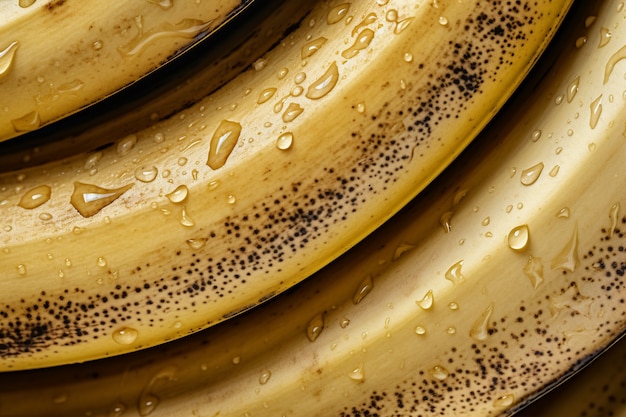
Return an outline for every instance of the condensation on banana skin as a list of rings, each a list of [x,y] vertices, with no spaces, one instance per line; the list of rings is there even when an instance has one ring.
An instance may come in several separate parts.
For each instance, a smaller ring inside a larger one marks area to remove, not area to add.
[[[309,182],[297,182],[249,208],[249,213],[242,212],[225,219],[221,227],[204,231],[205,248],[189,257],[187,253],[179,259],[192,259],[191,263],[173,267],[167,272],[149,263],[134,267],[130,274],[158,274],[161,278],[144,283],[118,285],[107,292],[88,296],[85,302],[73,302],[74,297],[86,293],[83,288],[67,288],[63,294],[41,293],[36,302],[23,300],[20,305],[1,305],[0,355],[11,357],[46,351],[52,346],[74,345],[105,337],[128,319],[141,321],[143,326],[162,325],[165,315],[153,313],[167,310],[169,315],[186,314],[200,304],[207,304],[235,293],[251,277],[280,272],[283,261],[297,255],[300,249],[314,245],[322,245],[326,232],[346,220],[374,195],[383,192],[403,175],[405,168],[423,155],[418,150],[434,146],[439,139],[433,132],[439,125],[462,122],[462,116],[469,103],[480,92],[484,82],[493,81],[512,62],[516,47],[520,47],[528,35],[526,29],[535,20],[544,17],[531,3],[493,1],[482,5],[462,23],[467,37],[449,45],[449,51],[440,57],[439,72],[431,74],[427,83],[417,97],[409,97],[407,91],[400,87],[397,97],[409,104],[397,113],[386,109],[399,107],[390,103],[380,109],[368,109],[372,114],[367,122],[357,123],[348,143],[355,149],[351,170],[335,169],[330,159],[327,166],[312,167]],[[221,247],[228,243],[228,249],[215,257],[210,256],[211,243],[219,241]],[[421,77],[422,66],[417,64],[415,76]],[[397,132],[400,120],[406,127],[403,132]],[[184,255],[180,248],[176,255]]]

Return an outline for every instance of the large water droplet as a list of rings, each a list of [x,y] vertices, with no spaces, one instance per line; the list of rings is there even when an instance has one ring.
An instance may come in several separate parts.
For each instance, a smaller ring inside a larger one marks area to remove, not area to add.
[[[334,7],[328,12],[326,20],[329,25],[337,23],[343,19],[347,14],[350,8],[350,3],[343,3]]]
[[[267,88],[261,91],[257,100],[257,104],[262,104],[266,102],[271,99],[277,90],[278,89],[271,87],[273,88]]]
[[[534,184],[538,179],[544,167],[544,163],[540,162],[522,171],[520,181],[523,185],[528,186]]]
[[[620,202],[616,203],[610,208],[609,217],[611,221],[611,225],[609,229],[609,236],[613,236],[614,233],[618,226],[619,221],[620,203],[618,203]]]
[[[296,119],[304,110],[299,104],[295,103],[290,103],[285,111],[282,116],[282,120],[286,123],[290,122]]]
[[[70,202],[83,217],[91,217],[110,204],[131,188],[135,184],[131,183],[116,189],[107,189],[95,185],[76,182],[74,184],[74,190],[71,197]]]
[[[598,47],[601,48],[607,45],[610,41],[612,37],[612,33],[611,32],[608,28],[604,27],[600,29],[600,39]]]
[[[359,284],[353,296],[352,300],[354,304],[358,304],[370,293],[373,288],[373,281],[371,275],[367,275]]]
[[[123,345],[127,345],[132,344],[136,340],[138,336],[138,332],[136,329],[128,327],[122,327],[115,330],[112,335],[113,340],[117,343]]]
[[[42,205],[50,199],[51,195],[51,187],[47,185],[42,185],[33,188],[26,192],[21,198],[18,204],[21,207],[27,209],[33,209]]]
[[[11,122],[15,131],[20,132],[32,131],[40,127],[41,123],[40,114],[36,111],[32,111],[18,118],[11,120]]]
[[[172,203],[179,204],[183,202],[187,199],[189,192],[188,187],[184,185],[179,185],[175,190],[168,194],[166,194],[166,196]]]
[[[580,77],[578,76],[569,84],[566,93],[566,97],[568,102],[571,103],[576,95],[579,89]]]
[[[530,237],[529,226],[525,224],[516,227],[511,230],[508,235],[507,241],[510,248],[516,251],[522,251],[526,249],[528,245]]]
[[[445,278],[450,281],[455,285],[459,284],[463,282],[465,278],[461,271],[464,261],[462,260],[454,264],[447,270],[445,274]]]
[[[315,54],[327,41],[327,38],[323,37],[319,37],[308,42],[303,45],[301,49],[301,55],[302,59],[308,58]]]
[[[359,382],[363,382],[365,377],[363,364],[359,364],[359,366],[351,371],[348,375],[352,380]]]
[[[626,58],[626,45],[624,45],[609,58],[605,67],[605,71],[603,83],[606,84],[608,81],[617,63],[622,60]]]
[[[554,258],[551,263],[551,269],[562,269],[573,273],[579,265],[578,246],[578,228],[575,226],[572,235],[569,240],[559,253]]]
[[[307,326],[306,330],[306,334],[309,341],[314,342],[319,336],[322,332],[324,327],[324,316],[322,312],[310,320]]]
[[[339,77],[339,73],[338,68],[336,62],[333,62],[322,76],[308,87],[308,89],[305,95],[307,98],[316,100],[321,98],[328,94],[335,86],[338,81]]]
[[[285,132],[278,137],[276,143],[276,147],[281,150],[286,150],[290,149],[293,143],[293,138],[294,140],[293,134],[290,132]]]
[[[424,296],[421,300],[417,301],[416,302],[419,307],[424,310],[429,310],[433,308],[434,304],[434,298],[433,291],[429,290]]]
[[[473,325],[470,331],[470,336],[474,339],[479,341],[483,341],[487,339],[489,335],[489,323],[493,313],[494,305],[492,302],[483,312]]]
[[[449,375],[449,371],[444,367],[440,365],[437,365],[430,369],[429,372],[433,378],[438,379],[436,380],[442,381],[446,379]]]
[[[191,238],[193,239],[189,239],[186,241],[189,247],[195,250],[198,250],[202,248],[206,245],[207,239],[208,238]]]
[[[266,369],[262,371],[259,377],[259,383],[262,385],[264,385],[268,383],[270,379],[272,374],[271,371],[270,371]]]
[[[544,280],[544,269],[542,259],[537,257],[529,256],[528,260],[526,264],[523,269],[523,273],[527,276],[531,283],[534,289],[538,288],[542,284]]]
[[[496,408],[502,408],[506,407],[507,408],[512,406],[515,402],[515,398],[514,394],[508,394],[501,396],[494,400],[493,405]]]
[[[139,167],[134,171],[134,175],[136,179],[142,182],[147,183],[151,182],[155,180],[158,174],[158,169],[154,166],[147,167]]]
[[[358,24],[352,29],[351,35],[354,36],[360,30],[366,26],[370,25],[376,22],[377,18],[377,17],[376,13],[371,12]]]
[[[213,169],[217,169],[223,166],[237,143],[242,129],[242,127],[239,123],[227,120],[223,120],[213,134],[210,144],[210,149],[207,164],[209,166]]]
[[[138,138],[135,134],[130,134],[118,141],[116,147],[116,151],[119,156],[124,156],[128,154],[135,146],[137,142]]]
[[[602,94],[595,99],[591,102],[590,107],[590,126],[593,130],[596,127],[600,117],[603,109],[602,102]]]
[[[375,34],[371,29],[367,28],[361,31],[354,42],[350,47],[343,51],[341,55],[346,59],[350,59],[354,57],[362,50],[368,47],[373,39]]]
[[[4,50],[0,51],[0,79],[7,75],[12,67],[15,59],[15,54],[19,46],[19,42],[15,41],[7,46]]]

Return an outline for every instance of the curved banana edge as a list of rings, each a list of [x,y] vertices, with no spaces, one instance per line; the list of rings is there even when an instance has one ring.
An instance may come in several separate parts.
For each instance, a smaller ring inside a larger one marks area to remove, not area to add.
[[[518,97],[446,172],[394,218],[346,254],[308,280],[266,304],[205,331],[147,350],[79,365],[0,374],[0,401],[13,416],[36,414],[37,406],[28,402],[33,380],[43,385],[49,415],[106,415],[113,412],[149,416],[284,415],[330,416],[419,415],[489,416],[510,414],[611,343],[624,333],[624,275],[626,271],[625,158],[622,86],[623,63],[615,59],[621,55],[624,11],[616,0],[599,3],[580,2],[565,28],[567,36],[548,53],[555,53],[554,65],[534,88],[523,89],[529,96]],[[597,98],[606,97],[599,116]]]
[[[7,188],[4,199],[0,284],[5,297],[1,307],[0,350],[5,359],[0,369],[13,370],[87,360],[145,348],[204,328],[241,312],[294,285],[334,259],[381,224],[432,180],[484,126],[523,78],[561,20],[570,2],[534,2],[518,6],[497,1],[474,3],[355,2],[342,4],[320,3],[308,20],[263,60],[227,86],[183,113],[120,141],[114,146],[90,155],[1,176],[0,183]],[[390,75],[388,62],[398,63]],[[32,200],[45,203],[31,209]]]
[[[251,4],[252,0],[221,0],[208,5],[188,0],[152,0],[125,2],[114,8],[105,2],[91,1],[52,0],[41,2],[29,2],[22,0],[20,7],[26,10],[20,13],[8,11],[0,26],[0,93],[2,97],[0,120],[0,142],[17,137],[72,114],[119,91],[173,59],[183,51],[223,27],[233,17]],[[17,0],[10,4],[16,8]]]

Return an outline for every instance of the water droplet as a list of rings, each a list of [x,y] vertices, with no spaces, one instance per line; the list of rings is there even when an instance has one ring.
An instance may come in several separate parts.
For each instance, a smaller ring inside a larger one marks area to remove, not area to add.
[[[359,284],[353,296],[352,300],[354,304],[358,304],[370,293],[373,288],[373,281],[371,275],[367,275]]]
[[[258,97],[257,102],[258,104],[262,104],[266,102],[271,99],[277,90],[276,88],[267,88],[263,90],[262,90]]]
[[[172,203],[179,204],[183,202],[187,199],[189,192],[188,187],[184,185],[179,185],[175,190],[168,194],[166,194],[166,196]]]
[[[40,220],[44,221],[48,221],[52,219],[53,217],[51,213],[43,212],[45,213],[40,213],[38,217],[39,217]]]
[[[484,226],[488,226],[490,223],[490,217],[486,217],[481,221],[481,225]]]
[[[264,385],[268,383],[271,377],[271,371],[267,370],[263,370],[260,375],[259,378],[259,383],[262,385]]]
[[[32,131],[40,127],[41,123],[39,112],[33,111],[28,113],[21,117],[11,120],[11,122],[15,131],[20,132]]]
[[[19,42],[15,41],[7,46],[4,50],[0,51],[0,79],[7,75],[12,67],[15,59],[15,55],[17,50],[19,46]]]
[[[308,87],[307,92],[305,95],[307,98],[315,100],[323,97],[329,93],[335,86],[339,78],[339,74],[338,69],[336,62],[333,62],[322,76]]]
[[[148,0],[149,2],[157,5],[164,10],[171,9],[169,8],[173,7],[173,0]]]
[[[395,9],[391,9],[386,12],[385,18],[388,22],[393,23],[397,22],[398,18],[398,11]]]
[[[529,168],[525,169],[521,172],[521,176],[520,181],[523,185],[528,186],[534,184],[538,179],[545,165],[541,162]]]
[[[413,54],[406,52],[403,57],[404,61],[408,63],[411,63],[413,60]]]
[[[569,240],[559,253],[554,258],[551,263],[551,269],[562,269],[573,273],[579,265],[578,246],[578,228],[575,226],[572,235]]]
[[[234,205],[237,201],[236,196],[232,195],[228,195],[227,198],[227,203],[230,205]]]
[[[570,214],[570,212],[569,208],[565,207],[561,209],[560,209],[556,216],[559,218],[569,218]]]
[[[535,290],[543,283],[544,279],[544,269],[542,259],[537,257],[529,256],[528,260],[526,264],[523,269],[523,273],[527,276],[531,283],[531,284]]]
[[[310,320],[307,326],[306,331],[306,335],[310,342],[314,342],[319,336],[322,332],[324,328],[324,314],[320,313]]]
[[[166,37],[175,38],[193,39],[196,35],[205,30],[212,24],[212,21],[206,22],[195,19],[184,19],[177,23],[173,24],[168,22],[164,22],[153,27],[144,32],[143,23],[143,19],[140,15],[135,18],[135,25],[138,30],[137,35],[127,43],[117,48],[118,52],[125,58],[131,58],[140,55],[150,44],[158,42],[161,39]]]
[[[450,302],[448,305],[448,308],[452,311],[456,311],[460,308],[459,307],[458,303],[454,302]]]
[[[290,103],[285,111],[282,116],[282,120],[286,123],[288,123],[296,119],[304,110],[299,104],[295,103]]]
[[[396,13],[396,18],[394,32],[395,34],[399,34],[405,30],[414,19],[414,17],[409,17],[401,20],[397,20],[397,15]]]
[[[611,208],[609,212],[609,217],[611,221],[611,225],[609,231],[609,236],[611,236],[612,237],[618,226],[619,221],[620,203],[615,203]]]
[[[540,129],[536,129],[532,132],[531,136],[531,140],[534,142],[536,142],[541,138],[542,132]]]
[[[115,189],[106,189],[95,185],[76,182],[74,184],[74,190],[71,197],[70,202],[83,217],[91,217],[110,204],[131,188],[134,184],[130,183],[125,186]]]
[[[559,165],[555,165],[551,170],[549,173],[550,176],[553,177],[557,176],[559,172],[560,168],[560,166]]]
[[[29,7],[33,4],[34,4],[36,0],[19,0],[18,3],[19,7],[25,8]]]
[[[366,16],[363,20],[354,27],[351,32],[351,35],[354,36],[363,28],[376,22],[377,18],[377,14],[372,12],[367,15]]]
[[[356,107],[357,111],[357,112],[362,114],[365,113],[366,109],[365,104],[361,102],[359,103],[358,103]]]
[[[307,59],[313,55],[327,42],[327,38],[323,37],[319,37],[308,42],[303,45],[301,49],[301,55],[302,59]]]
[[[189,239],[186,241],[189,247],[195,250],[198,250],[204,247],[207,241],[207,238],[191,238],[193,239]]]
[[[434,378],[440,381],[442,381],[446,379],[449,375],[449,371],[445,368],[443,366],[437,365],[430,369],[429,372]]]
[[[567,90],[566,96],[569,103],[571,103],[575,97],[579,89],[580,77],[578,76],[568,85]]]
[[[113,405],[110,409],[107,415],[107,417],[120,417],[124,414],[127,409],[126,405],[120,402]]]
[[[371,29],[367,28],[361,31],[351,46],[342,52],[342,57],[349,59],[354,57],[362,50],[368,47],[373,39],[375,34]]]
[[[267,60],[262,58],[258,58],[253,64],[253,68],[257,71],[259,71],[265,68],[267,64]]]
[[[136,179],[142,182],[147,183],[151,182],[155,180],[158,174],[158,169],[154,166],[147,167],[139,167],[134,171],[134,175]]]
[[[189,215],[187,211],[186,207],[183,207],[181,211],[181,215],[180,222],[183,226],[187,227],[191,227],[195,226],[195,222]]]
[[[406,243],[400,243],[396,248],[393,254],[392,259],[394,261],[398,260],[403,254],[409,251],[415,247],[415,245]]]
[[[514,404],[515,400],[515,398],[514,394],[507,394],[502,396],[501,396],[494,400],[493,405],[496,408],[502,408],[506,407],[506,408],[510,407]]]
[[[447,270],[445,274],[445,278],[450,281],[455,285],[459,284],[464,281],[465,278],[461,270],[464,262],[462,259],[453,265]]]
[[[119,156],[124,156],[128,154],[135,146],[137,142],[138,138],[135,134],[130,134],[118,141],[116,147],[116,151]]]
[[[343,3],[334,7],[328,12],[326,20],[329,25],[335,24],[342,20],[346,15],[350,8],[350,3]]]
[[[352,380],[359,382],[363,382],[365,377],[364,372],[364,368],[363,364],[359,364],[359,366],[351,371],[348,375]]]
[[[341,328],[345,328],[350,324],[350,320],[346,318],[343,318],[339,323]]]
[[[278,137],[276,143],[276,147],[281,150],[285,150],[290,149],[293,143],[293,134],[290,132],[285,132]]]
[[[138,332],[136,329],[128,327],[122,327],[115,330],[112,335],[113,340],[117,343],[123,345],[127,345],[132,344],[136,340],[138,336]]]
[[[510,248],[515,251],[521,251],[525,250],[528,246],[530,236],[529,229],[528,225],[525,224],[515,227],[509,232],[507,240]]]
[[[600,39],[598,47],[601,48],[607,45],[610,41],[612,36],[611,32],[608,28],[602,27],[600,30]]]
[[[586,317],[590,317],[591,306],[594,302],[593,298],[581,294],[576,283],[572,283],[565,291],[558,295],[549,296],[551,316],[555,316],[560,312],[566,308],[568,308]]]
[[[443,213],[440,218],[440,224],[441,224],[443,228],[445,233],[447,233],[451,232],[452,228],[451,223],[451,219],[454,213],[453,211],[448,211],[444,213]]]
[[[602,104],[602,95],[601,95],[594,99],[590,105],[590,126],[593,130],[596,127],[602,112],[603,107]]]
[[[97,260],[97,265],[100,267],[105,267],[107,264],[107,262],[105,258],[103,257],[99,257]]]
[[[97,51],[101,50],[103,46],[103,42],[101,40],[97,40],[93,42],[91,46],[92,46],[93,49]]]
[[[489,335],[489,323],[491,319],[493,312],[494,305],[492,302],[483,312],[479,318],[473,325],[470,331],[470,337],[478,341],[483,341],[487,339]]]
[[[415,333],[418,335],[422,336],[426,334],[426,328],[422,326],[419,325],[415,327]]]
[[[585,45],[587,41],[587,37],[585,36],[581,36],[577,38],[575,42],[575,47],[579,49]]]
[[[210,167],[215,170],[223,166],[237,143],[242,129],[242,127],[239,123],[227,120],[222,120],[220,124],[212,136],[210,144],[210,149],[207,164]]]
[[[27,209],[33,209],[38,207],[44,204],[50,199],[51,195],[51,187],[47,185],[42,185],[33,188],[26,192],[21,198],[18,204],[21,207]]]
[[[162,385],[167,381],[171,381],[175,380],[176,374],[176,368],[172,366],[169,366],[160,371],[153,376],[143,390],[142,390],[137,403],[137,410],[140,416],[145,417],[152,413],[157,407],[161,399],[153,393],[156,389],[157,385]]]
[[[429,310],[433,308],[434,304],[434,298],[433,291],[429,290],[420,301],[416,301],[416,303],[421,309],[425,310]]]
[[[440,16],[438,20],[439,24],[442,26],[447,26],[448,24],[448,19],[446,17],[442,16]]]
[[[17,265],[16,269],[19,275],[23,275],[22,276],[27,274],[27,269],[25,265],[24,264],[21,264]]]
[[[389,1],[390,0],[378,0],[376,1],[377,5],[382,6],[387,5]]]
[[[287,68],[282,68],[278,71],[277,78],[280,80],[284,79],[287,75],[289,71],[289,69]]]
[[[447,328],[446,329],[446,333],[450,335],[452,335],[456,334],[456,328],[452,326],[451,326]]]
[[[606,84],[608,81],[613,70],[616,64],[623,59],[626,59],[626,45],[624,45],[616,52],[609,58],[605,67],[605,71],[603,83]]]

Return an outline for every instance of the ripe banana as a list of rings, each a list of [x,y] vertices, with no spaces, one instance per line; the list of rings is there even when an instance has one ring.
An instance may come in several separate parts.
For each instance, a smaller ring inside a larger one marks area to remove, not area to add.
[[[14,0],[0,2],[0,92],[3,98],[0,120],[0,142],[24,134],[93,104],[140,79],[197,42],[214,32],[250,4],[250,0],[220,0],[207,7],[199,1],[149,0],[124,2],[113,8],[108,2],[53,0]]]
[[[3,415],[20,416],[44,415],[255,416],[305,415],[309,416],[424,415],[484,416],[510,414],[549,386],[580,367],[625,331],[624,305],[626,172],[622,162],[626,154],[623,89],[624,10],[621,1],[607,0],[599,3],[578,2],[563,29],[563,37],[548,53],[556,56],[548,72],[535,84],[525,84],[521,94],[435,182],[375,233],[318,273],[265,304],[204,331],[158,347],[85,364],[0,374],[0,400]],[[48,404],[29,402],[34,389]]]
[[[626,367],[626,339],[622,339],[570,379],[566,380],[547,394],[519,412],[519,417],[604,417],[608,416],[617,417],[622,417],[626,416]]]
[[[144,348],[194,332],[240,313],[287,289],[331,261],[376,228],[429,183],[485,125],[528,72],[569,8],[570,0],[521,3],[439,1],[419,3],[358,0],[342,3],[320,1],[299,27],[240,76],[185,111],[137,133],[118,138],[114,145],[93,152],[0,175],[0,245],[0,290],[2,294],[0,336],[1,370],[14,370],[82,361]]]

